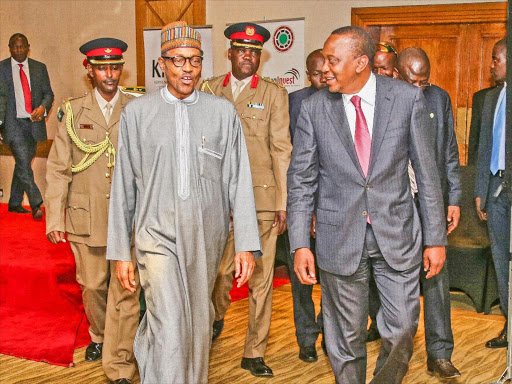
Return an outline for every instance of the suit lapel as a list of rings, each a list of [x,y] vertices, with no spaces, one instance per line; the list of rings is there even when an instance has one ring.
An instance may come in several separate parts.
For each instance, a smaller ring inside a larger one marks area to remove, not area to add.
[[[6,77],[6,78],[8,85],[8,91],[10,94],[9,100],[13,100],[14,105],[15,103],[15,98],[14,94],[15,94],[14,90],[13,75],[10,57],[5,65]]]
[[[327,113],[342,143],[359,173],[364,179],[364,174],[360,165],[358,157],[356,152],[354,143],[346,115],[344,106],[343,95],[338,93],[334,94],[327,91],[327,103],[326,107]]]
[[[233,95],[232,96],[231,85],[229,81],[228,83],[225,87],[221,82],[221,97],[222,97],[230,101],[230,102],[234,104]]]
[[[385,133],[387,129],[394,101],[394,97],[391,91],[392,85],[383,83],[381,76],[376,76],[376,93],[374,113],[372,136],[372,143],[370,155],[370,160],[368,174],[368,178],[370,177],[378,155]]]
[[[483,115],[482,124],[483,127],[488,127],[487,132],[487,144],[489,149],[492,149],[492,142],[494,123],[494,117],[495,111],[500,94],[503,87],[499,86],[491,90],[485,95],[484,104],[482,112]]]

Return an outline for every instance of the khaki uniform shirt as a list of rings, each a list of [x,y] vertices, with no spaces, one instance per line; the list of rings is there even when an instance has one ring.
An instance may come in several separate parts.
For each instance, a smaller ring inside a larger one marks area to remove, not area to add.
[[[270,79],[257,76],[246,86],[234,102],[230,85],[228,74],[203,81],[200,90],[225,98],[233,103],[237,111],[243,127],[250,162],[256,209],[260,218],[262,212],[274,212],[280,210],[286,211],[287,181],[286,175],[290,161],[292,147],[289,129],[289,114],[288,95],[286,89]],[[273,214],[267,218],[273,218]]]
[[[72,141],[66,130],[66,112],[59,125],[47,162],[47,188],[45,197],[46,217],[46,232],[57,231],[67,232],[69,241],[86,244],[90,246],[106,246],[107,240],[107,224],[112,174],[113,168],[108,168],[108,155],[106,151],[88,168],[80,172],[71,173],[71,165],[77,165],[85,155]],[[93,90],[83,96],[70,100],[74,118],[76,134],[86,144],[94,144],[102,142],[108,136],[117,149],[119,121],[121,113],[124,107],[133,96],[127,95],[121,92],[112,112],[108,126],[98,104]],[[61,108],[65,113],[65,105]]]

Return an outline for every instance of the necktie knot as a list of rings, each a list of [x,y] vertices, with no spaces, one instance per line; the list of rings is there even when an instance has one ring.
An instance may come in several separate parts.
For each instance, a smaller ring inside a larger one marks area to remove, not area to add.
[[[356,108],[361,108],[361,98],[359,96],[355,95],[350,99],[350,100]]]
[[[23,64],[18,64],[18,65],[20,68],[21,70],[23,68]]]

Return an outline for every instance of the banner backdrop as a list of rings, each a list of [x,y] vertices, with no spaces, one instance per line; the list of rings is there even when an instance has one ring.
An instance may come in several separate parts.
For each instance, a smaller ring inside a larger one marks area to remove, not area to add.
[[[158,90],[166,84],[165,77],[158,64],[158,59],[161,55],[160,46],[161,48],[161,29],[148,29],[150,28],[144,30],[145,71],[145,84],[146,92],[149,93]],[[201,41],[204,58],[202,68],[202,78],[204,79],[213,76],[212,36],[212,30],[211,26],[192,26],[201,34]]]
[[[259,21],[253,22],[267,28],[270,33],[270,38],[264,45],[259,69],[258,73],[263,76],[271,78],[285,86],[289,93],[303,88],[306,79],[305,68],[304,43],[304,18],[299,19],[288,19],[264,21]],[[231,70],[231,64],[229,60],[227,62],[227,71]],[[227,43],[227,48],[229,48],[229,40],[226,39]]]

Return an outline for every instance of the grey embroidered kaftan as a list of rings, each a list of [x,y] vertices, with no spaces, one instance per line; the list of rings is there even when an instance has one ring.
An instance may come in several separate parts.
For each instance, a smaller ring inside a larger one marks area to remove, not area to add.
[[[259,256],[260,245],[249,162],[243,132],[234,107],[225,100],[196,90],[188,99],[178,101],[165,89],[133,100],[125,107],[120,124],[118,152],[111,196],[107,251],[107,259],[129,261],[131,234],[134,227],[136,253],[142,287],[145,292],[147,312],[139,327],[135,341],[134,350],[143,384],[172,383],[206,383],[213,316],[211,294],[229,230],[231,210],[233,217],[236,251],[257,251],[255,255]]]

